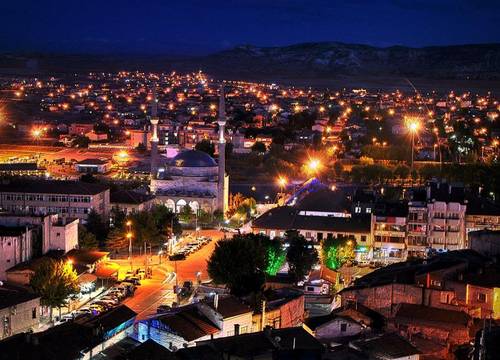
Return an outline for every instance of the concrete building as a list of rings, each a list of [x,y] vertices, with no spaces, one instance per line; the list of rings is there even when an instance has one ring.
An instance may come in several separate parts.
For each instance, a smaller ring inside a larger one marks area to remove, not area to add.
[[[109,187],[99,184],[94,184],[77,181],[59,181],[51,180],[49,181],[18,181],[0,185],[0,207],[5,211],[13,213],[29,214],[40,215],[54,213],[58,214],[63,218],[78,218],[85,221],[92,210],[105,217],[108,215],[110,203],[109,196]]]
[[[77,172],[82,173],[99,174],[103,174],[109,171],[110,167],[109,161],[98,159],[87,159],[77,162],[75,166]]]
[[[75,218],[61,218],[58,214],[40,215],[16,214],[0,214],[0,225],[10,227],[27,227],[31,228],[35,238],[40,239],[40,246],[33,249],[33,255],[37,255],[44,254],[51,250],[60,250],[67,252],[78,247],[78,228],[79,220]]]
[[[389,262],[394,261],[402,261],[406,260],[407,254],[406,231],[406,227],[408,212],[408,208],[406,204],[400,203],[380,203],[375,205],[375,209],[372,217],[373,229],[373,259],[376,260]]]
[[[140,193],[135,191],[127,190],[121,190],[123,191],[112,192],[110,196],[111,208],[116,208],[128,214],[141,211],[150,210],[154,205],[156,201],[155,197],[151,195]]]
[[[33,234],[31,228],[26,226],[16,227],[8,227],[0,226],[0,280],[6,280],[6,270],[18,264],[30,260],[32,257],[33,243]]]
[[[0,340],[24,332],[36,329],[40,322],[40,297],[24,288],[5,283],[0,283],[0,317],[1,321],[0,336]]]

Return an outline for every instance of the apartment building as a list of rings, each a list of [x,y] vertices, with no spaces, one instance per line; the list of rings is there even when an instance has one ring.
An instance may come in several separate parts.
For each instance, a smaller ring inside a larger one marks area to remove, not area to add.
[[[450,184],[432,183],[427,187],[427,194],[428,202],[427,206],[428,212],[428,236],[429,248],[437,250],[456,250],[466,248],[465,235],[465,219],[466,207],[464,187],[454,187]]]
[[[405,260],[407,255],[406,236],[406,230],[408,214],[408,206],[404,203],[377,203],[372,217],[373,231],[373,259],[386,262],[397,261],[401,261]]]
[[[81,182],[79,181],[64,181],[48,180],[46,181],[18,181],[0,185],[0,208],[5,211],[12,213],[30,214],[41,215],[54,213],[58,214],[63,218],[76,218],[85,221],[92,210],[103,216],[107,216],[109,212],[110,204],[109,188],[105,185]]]

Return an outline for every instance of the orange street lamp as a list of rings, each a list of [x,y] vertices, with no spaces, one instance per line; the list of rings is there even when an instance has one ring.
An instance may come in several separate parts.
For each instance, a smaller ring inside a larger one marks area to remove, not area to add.
[[[317,174],[317,173],[321,167],[321,163],[319,159],[314,158],[310,159],[306,165],[306,167],[308,172],[313,174]]]
[[[414,158],[414,140],[415,134],[417,134],[420,129],[421,125],[420,120],[418,117],[410,117],[406,118],[406,126],[411,136],[411,169],[413,172]]]
[[[277,182],[280,187],[280,191],[283,192],[283,190],[287,184],[288,183],[287,179],[281,176],[277,179]]]

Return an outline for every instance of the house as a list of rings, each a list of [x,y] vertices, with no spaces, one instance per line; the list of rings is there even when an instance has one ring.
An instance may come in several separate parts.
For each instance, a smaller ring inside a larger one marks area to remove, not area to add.
[[[130,190],[119,190],[121,191],[112,192],[110,195],[110,202],[112,208],[116,208],[123,211],[127,214],[138,212],[151,209],[155,203],[155,198],[154,196]]]
[[[473,324],[472,319],[467,313],[460,311],[456,311],[443,309],[416,304],[401,303],[398,307],[396,311],[393,319],[391,319],[389,327],[394,329],[408,339],[411,339],[413,335],[418,335],[426,339],[437,343],[444,346],[456,346],[468,343],[472,340],[470,335]]]
[[[252,331],[261,331],[269,326],[275,329],[300,326],[304,320],[305,312],[305,298],[303,292],[292,288],[280,288],[278,289],[269,289],[264,292],[265,301],[255,309],[252,320],[253,322]]]
[[[76,163],[75,166],[76,171],[80,173],[93,174],[104,174],[110,170],[110,162],[105,160],[97,159],[93,158],[89,158],[83,160]]]
[[[396,334],[390,333],[364,339],[353,341],[349,344],[350,348],[355,350],[367,358],[377,360],[420,360],[420,351],[406,340]]]
[[[373,253],[373,259],[385,262],[402,261],[406,260],[407,251],[406,242],[406,228],[408,212],[408,204],[396,202],[392,203],[386,202],[380,202],[375,204],[375,208],[373,212],[372,219],[374,232]]]
[[[4,282],[0,282],[0,319],[2,319],[2,327],[0,331],[0,340],[24,332],[36,329],[40,322],[40,297],[25,288]]]
[[[207,298],[199,303],[199,310],[206,316],[220,329],[220,333],[213,336],[215,337],[236,335],[254,331],[252,327],[252,309],[237,298],[231,295],[222,295],[216,294],[211,298]]]
[[[478,231],[473,231],[468,234],[469,240],[469,248],[485,256],[490,257],[496,257],[500,255],[500,230],[482,230]]]
[[[137,337],[139,341],[143,342],[150,339],[172,351],[190,346],[194,346],[196,341],[208,340],[221,331],[210,319],[201,312],[196,304],[192,304],[173,309],[167,313],[163,313],[141,321],[138,323],[137,332]]]
[[[31,333],[21,333],[0,341],[0,359],[65,360],[85,360],[94,358],[97,354],[129,335],[133,332],[133,324],[137,314],[125,305],[120,305],[97,316],[86,315],[73,321],[58,325],[41,332]]]
[[[202,354],[210,354],[209,359],[260,359],[264,360],[285,359],[321,359],[324,352],[324,348],[322,344],[301,327],[292,327],[294,328],[276,329],[266,328],[264,331],[221,338],[197,342],[196,347],[180,350],[176,355],[182,359],[203,359]],[[192,354],[199,355],[193,357]]]
[[[364,325],[347,316],[344,316],[333,313],[328,315],[317,317],[312,317],[305,320],[303,326],[306,330],[312,334],[315,338],[324,343],[328,343],[331,341],[342,341],[342,339],[351,338],[359,335],[367,328]]]

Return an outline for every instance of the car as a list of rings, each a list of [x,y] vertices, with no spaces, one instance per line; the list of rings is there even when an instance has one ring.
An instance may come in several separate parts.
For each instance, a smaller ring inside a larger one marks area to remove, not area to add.
[[[133,283],[135,285],[141,285],[141,282],[139,277],[135,276],[129,276],[131,277],[127,277],[126,276],[125,281]]]
[[[186,258],[186,254],[184,253],[177,253],[173,255],[170,255],[169,258],[170,261],[174,261],[185,260]]]
[[[167,305],[161,305],[157,307],[157,313],[164,313],[169,311],[173,308],[171,306]]]
[[[108,301],[112,303],[113,305],[117,305],[120,301],[115,297],[109,296],[105,296],[100,299],[102,301],[106,301],[106,302]]]
[[[98,300],[91,304],[91,306],[94,305],[100,306],[106,310],[111,309],[114,305],[112,301],[106,300]]]
[[[141,280],[145,278],[146,276],[146,271],[143,269],[138,269],[136,272],[136,274]]]

